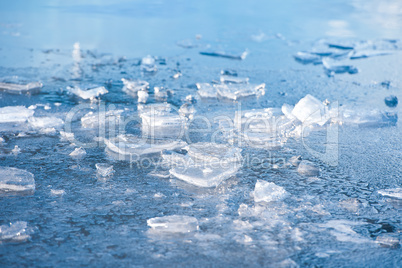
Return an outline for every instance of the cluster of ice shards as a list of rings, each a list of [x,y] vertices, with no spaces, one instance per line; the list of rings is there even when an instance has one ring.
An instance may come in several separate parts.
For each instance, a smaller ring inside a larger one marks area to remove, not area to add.
[[[30,238],[30,235],[33,231],[28,228],[27,222],[21,221],[16,221],[18,222],[11,223],[8,225],[1,225],[0,228],[0,241],[11,242],[19,242],[24,241]]]
[[[158,138],[179,138],[183,137],[187,124],[188,119],[175,109],[169,104],[165,103],[157,103],[159,104],[140,105],[138,109],[141,120],[141,128],[143,136]],[[183,108],[182,112],[185,110]]]
[[[203,142],[199,143],[193,143],[184,148],[187,152],[187,154],[174,153],[168,154],[162,154],[163,159],[171,166],[170,174],[179,179],[191,184],[201,187],[216,187],[223,181],[236,174],[242,164],[241,150],[235,147],[225,144],[221,144]]]
[[[92,111],[88,113],[81,118],[81,123],[82,127],[87,128],[95,128],[104,126],[108,125],[110,127],[114,126],[118,126],[120,124],[122,113],[125,111],[121,110],[109,110],[111,111],[99,112],[92,112]]]
[[[287,197],[289,195],[284,188],[280,187],[273,183],[268,182],[261,180],[257,180],[254,191],[252,193],[255,202],[267,202],[280,201]]]
[[[106,152],[110,154],[114,159],[118,160],[135,161],[139,160],[141,156],[158,154],[165,150],[176,150],[184,147],[188,144],[182,140],[166,139],[150,139],[138,137],[130,134],[121,134],[114,138],[104,139],[106,147]]]
[[[35,184],[34,175],[28,171],[16,168],[10,167],[0,167],[0,193],[7,194],[32,194],[35,190]]]
[[[67,87],[67,91],[85,100],[93,100],[98,97],[107,93],[108,93],[108,91],[105,87],[101,86],[93,85],[85,85],[83,86],[79,86]]]
[[[26,79],[18,77],[19,76],[14,76],[10,77],[7,77],[0,79],[0,91],[3,91],[7,93],[16,94],[38,94],[43,86],[44,85],[40,82],[31,82]]]
[[[324,40],[320,40],[310,51],[298,52],[294,55],[295,60],[303,64],[323,64],[326,73],[329,75],[344,73],[354,74],[358,72],[357,68],[349,64],[345,64],[340,60],[353,60],[377,56],[388,55],[393,53],[393,51],[402,49],[402,42],[398,40],[390,40],[344,41],[340,42]]]
[[[225,83],[223,84],[216,84],[212,85],[208,83],[197,83],[196,85],[198,89],[198,94],[203,98],[215,98],[220,97],[235,100],[242,98],[253,96],[259,97],[265,94],[265,83],[259,84],[250,84],[241,82],[243,83],[233,83],[229,84]]]
[[[181,215],[170,215],[172,216],[167,216],[152,218],[147,220],[147,224],[151,229],[153,233],[164,234],[184,234],[194,232],[199,229],[198,220],[193,217]]]

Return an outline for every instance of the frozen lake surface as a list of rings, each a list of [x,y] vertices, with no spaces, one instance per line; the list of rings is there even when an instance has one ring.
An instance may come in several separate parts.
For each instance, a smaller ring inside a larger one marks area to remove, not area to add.
[[[361,267],[402,267],[402,128],[400,124],[402,92],[402,4],[398,1],[291,1],[279,4],[260,1],[189,2],[177,0],[164,3],[159,1],[94,1],[90,2],[18,1],[0,3],[0,266],[142,266]]]

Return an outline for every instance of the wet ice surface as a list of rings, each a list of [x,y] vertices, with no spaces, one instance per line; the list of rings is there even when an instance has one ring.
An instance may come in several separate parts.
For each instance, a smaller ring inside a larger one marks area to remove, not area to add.
[[[17,75],[44,84],[39,94],[18,94],[0,93],[0,163],[2,167],[15,167],[33,174],[35,179],[35,192],[28,194],[12,193],[0,197],[1,212],[0,219],[1,230],[0,261],[1,265],[52,266],[105,265],[174,266],[198,264],[202,266],[354,266],[401,266],[401,162],[402,154],[400,121],[400,105],[389,106],[385,100],[389,96],[401,97],[401,52],[391,47],[381,49],[392,54],[374,55],[367,46],[352,61],[351,47],[355,41],[342,38],[328,46],[312,49],[325,32],[312,36],[304,36],[283,32],[282,38],[269,38],[277,33],[265,29],[265,35],[247,25],[239,30],[223,31],[217,36],[202,32],[202,39],[196,39],[194,29],[187,35],[169,32],[172,38],[145,51],[133,42],[117,42],[131,49],[107,54],[109,47],[93,49],[83,41],[75,39],[64,46],[50,43],[42,47],[32,43],[33,50],[14,49],[15,62],[26,55],[39,61],[31,66],[15,67],[7,58],[9,41],[0,44],[2,59],[0,77]],[[322,65],[301,64],[292,58],[298,51],[315,52],[321,60],[326,52],[338,64],[357,67],[359,73],[340,73],[329,76],[324,73]],[[308,148],[324,154],[328,127],[339,126],[339,162],[333,166],[313,155]],[[208,43],[215,43],[217,38],[237,52],[227,55],[240,56],[246,46],[251,53],[243,60],[200,55]],[[108,92],[86,100],[68,92],[65,88],[92,84],[105,88]],[[257,85],[266,84],[264,94],[227,98],[220,95],[214,86],[226,85],[223,96],[232,96],[241,85]],[[228,161],[229,174],[221,179],[222,170],[211,165],[217,159],[229,160],[228,148],[241,149],[241,166]],[[183,159],[202,159],[201,163],[171,175],[171,166],[158,167],[164,156],[179,165]],[[200,181],[216,177],[219,183],[206,188],[194,185],[194,178]],[[227,118],[240,124],[248,136],[235,133]],[[178,118],[183,119],[189,137],[180,137]],[[129,81],[139,81],[129,89],[136,94],[127,94],[123,78]],[[147,92],[146,104],[138,104],[138,91]],[[222,147],[210,151],[205,145],[213,139]],[[339,117],[329,113],[335,102],[339,102]],[[139,138],[143,135],[156,137],[155,144]],[[305,120],[309,126],[302,135],[298,128]],[[208,83],[203,96],[196,83]],[[70,118],[69,111],[78,107],[83,109]],[[107,40],[121,40],[113,37],[115,33],[109,30]],[[133,28],[134,23],[118,23],[122,27]],[[188,38],[193,38],[179,47],[176,42]],[[358,40],[376,40],[375,36],[364,36]],[[138,49],[138,54],[119,56]],[[54,128],[50,135],[40,129]],[[158,224],[169,231],[154,230]],[[255,190],[264,201],[255,200]],[[244,7],[236,15],[248,12]],[[134,35],[137,41],[147,39]],[[196,116],[207,116],[209,122]],[[184,173],[189,180],[179,179]],[[159,11],[164,16],[165,5]],[[242,116],[235,120],[236,111]],[[392,97],[388,104],[396,103]],[[201,142],[205,146],[193,147]]]

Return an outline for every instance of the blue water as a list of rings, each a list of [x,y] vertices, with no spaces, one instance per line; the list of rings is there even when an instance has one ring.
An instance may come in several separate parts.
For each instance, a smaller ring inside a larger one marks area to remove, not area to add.
[[[401,200],[382,197],[377,190],[402,187],[402,129],[399,121],[396,126],[380,128],[341,127],[339,131],[339,163],[334,168],[312,157],[298,140],[291,141],[281,150],[273,151],[245,148],[242,154],[275,160],[301,155],[321,168],[320,178],[314,181],[299,175],[293,168],[276,169],[253,166],[243,167],[238,174],[214,189],[201,189],[172,178],[152,176],[153,167],[141,168],[123,161],[115,161],[106,155],[102,147],[87,148],[87,156],[80,162],[68,156],[76,148],[56,136],[36,135],[19,138],[16,133],[1,130],[6,143],[1,146],[0,165],[25,169],[35,175],[36,192],[28,196],[0,196],[0,225],[24,220],[32,230],[31,238],[23,242],[0,242],[0,266],[179,266],[334,267],[402,267],[402,249],[382,247],[374,241],[383,233],[402,240]],[[358,75],[343,74],[327,77],[321,65],[301,65],[292,56],[297,52],[311,49],[318,39],[353,40],[397,39],[402,37],[402,4],[398,1],[289,1],[285,3],[261,1],[122,1],[28,1],[0,2],[0,77],[18,75],[44,84],[41,94],[30,96],[0,93],[0,107],[20,105],[50,104],[51,110],[36,109],[35,116],[53,115],[64,118],[70,109],[84,102],[70,96],[63,90],[68,86],[85,82],[108,86],[109,93],[101,97],[101,103],[135,111],[138,101],[122,92],[121,78],[143,79],[150,83],[150,88],[160,85],[176,92],[168,101],[179,108],[188,94],[197,95],[195,83],[217,80],[222,69],[233,69],[254,83],[266,83],[266,93],[262,98],[235,102],[207,101],[199,100],[195,105],[198,114],[210,117],[217,114],[232,115],[240,102],[243,109],[281,107],[283,103],[294,104],[307,94],[359,109],[388,109],[384,102],[386,96],[395,95],[402,101],[402,52],[396,51],[389,55],[357,60],[352,63],[359,69]],[[199,220],[200,230],[193,236],[175,239],[149,236],[146,219],[173,214],[193,216]],[[256,205],[250,195],[258,178],[284,187],[292,196],[280,204]],[[244,61],[199,55],[208,46],[236,51],[250,50]],[[164,58],[167,65],[157,64],[158,71],[152,75],[142,73],[137,62],[146,55]],[[116,173],[104,182],[96,177],[95,163],[112,163]],[[77,41],[80,45],[82,55],[80,81],[74,79],[73,45]],[[336,228],[329,225],[334,221],[355,222],[345,239],[340,238]],[[79,120],[73,123],[73,132],[82,140],[92,140],[96,132],[81,128]],[[310,136],[305,143],[322,151],[326,137],[319,133]],[[185,49],[176,44],[183,40],[189,40],[198,47]],[[51,189],[62,189],[67,193],[61,197],[51,195]],[[192,136],[193,141],[204,141],[209,134]],[[22,151],[17,155],[8,153],[16,144]],[[138,133],[140,127],[134,123],[127,132]],[[400,104],[391,111],[402,117]],[[178,69],[184,74],[178,79],[171,79]],[[346,210],[349,201],[357,206]],[[252,212],[244,213],[244,203]],[[387,81],[391,82],[389,87],[380,84]],[[155,102],[152,91],[150,101]]]

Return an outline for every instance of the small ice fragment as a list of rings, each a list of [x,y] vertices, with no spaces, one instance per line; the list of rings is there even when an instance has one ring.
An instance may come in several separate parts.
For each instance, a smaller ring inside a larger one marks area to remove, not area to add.
[[[32,117],[30,118],[29,118],[28,122],[32,128],[37,129],[56,128],[60,128],[64,125],[64,121],[62,119],[55,117]]]
[[[324,115],[325,115],[325,105],[317,99],[309,94],[308,94],[297,103],[292,111],[292,114],[299,120],[304,123],[316,123],[322,126],[326,123],[327,119]]]
[[[303,64],[311,64],[309,63],[316,64],[321,64],[322,62],[322,60],[320,56],[312,53],[306,52],[297,52],[294,56],[295,60]]]
[[[230,59],[243,60],[247,57],[248,53],[248,51],[246,50],[240,53],[233,53],[222,51],[214,51],[210,50],[212,51],[201,51],[200,54],[202,55],[218,57],[228,58]]]
[[[251,35],[251,39],[256,42],[261,42],[267,39],[268,39],[268,37],[265,33],[261,32],[258,34]]]
[[[65,191],[63,190],[59,190],[51,189],[50,193],[51,193],[52,196],[61,196],[65,195]]]
[[[147,72],[156,72],[157,70],[157,68],[155,64],[155,58],[149,55],[143,58],[142,57],[141,64],[141,70]]]
[[[350,199],[343,200],[339,202],[339,205],[343,208],[353,213],[357,213],[360,207],[361,203],[357,198],[348,198]]]
[[[390,112],[383,112],[378,110],[366,111],[357,111],[345,109],[343,111],[341,120],[342,124],[352,125],[356,125],[360,127],[380,127],[395,126],[398,120],[398,114]]]
[[[34,114],[34,111],[31,110],[23,106],[8,106],[0,108],[0,123],[21,123],[27,121],[28,118]]]
[[[172,77],[173,79],[177,79],[182,76],[182,73],[180,72],[176,72]]]
[[[237,72],[236,70],[228,69],[224,69],[226,70],[221,70],[221,75],[230,76],[238,76]]]
[[[91,112],[87,113],[86,115],[81,118],[81,123],[82,127],[87,128],[96,128],[101,126],[105,126],[107,125],[111,127],[113,126],[117,126],[119,123],[121,119],[121,114],[125,111],[121,110],[109,110],[111,111],[103,112],[95,112],[97,113]]]
[[[81,159],[86,156],[86,152],[81,146],[80,148],[76,148],[74,151],[69,154],[73,159]]]
[[[180,108],[179,110],[179,114],[190,119],[192,119],[194,114],[196,113],[196,111],[193,105],[188,103],[184,103]]]
[[[25,170],[9,167],[0,167],[0,193],[19,192],[26,192],[33,193],[35,190],[35,182],[33,174]]]
[[[52,108],[48,105],[44,105],[44,110],[50,110]]]
[[[254,201],[257,202],[267,202],[280,201],[287,197],[288,195],[287,191],[282,187],[276,185],[276,184],[261,180],[257,180],[257,182],[255,186],[254,192],[252,192],[252,196],[254,197]]]
[[[136,94],[138,94],[138,102],[142,103],[146,103],[149,95],[148,92],[144,91],[140,91]]]
[[[391,95],[387,97],[384,100],[385,104],[389,107],[393,108],[397,106],[398,104],[398,99],[395,95]]]
[[[14,155],[18,155],[21,151],[21,149],[17,146],[19,145],[15,145],[14,149],[11,151]]]
[[[17,94],[24,94],[26,93],[35,94],[39,93],[43,85],[39,82],[33,82],[25,84],[20,84],[6,83],[0,82],[0,91],[4,91],[8,93]]]
[[[22,221],[18,221],[14,223],[10,223],[9,225],[1,225],[0,228],[0,241],[4,241],[17,242],[24,241],[30,238],[30,231],[27,227],[27,222]]]
[[[179,215],[171,215],[173,216],[168,216],[152,218],[147,220],[148,226],[152,228],[153,231],[164,233],[188,233],[193,232],[198,230],[198,221],[196,218],[187,216]]]
[[[31,110],[35,110],[37,107],[37,105],[31,105],[27,108]]]
[[[340,74],[345,73],[354,74],[358,73],[358,69],[355,67],[351,65],[345,65],[337,63],[328,59],[323,59],[323,65],[325,70],[328,75],[330,75],[334,73],[336,74]]]
[[[312,162],[306,160],[302,160],[299,165],[297,170],[299,174],[307,176],[319,176],[320,171],[319,168],[315,166]]]
[[[197,83],[196,85],[198,89],[197,93],[203,98],[216,98],[217,96],[217,92],[216,88],[211,85],[208,83]]]
[[[259,97],[265,94],[265,83],[261,83],[263,84],[230,84],[216,85],[214,86],[221,97],[227,98],[233,100],[237,100],[240,98],[246,97],[253,96]]]
[[[351,42],[326,42],[328,46],[328,47],[333,48],[344,50],[353,50],[355,47],[357,45]]]
[[[292,165],[296,167],[299,166],[300,162],[302,161],[302,157],[300,156],[294,156],[290,158],[288,162]]]
[[[124,86],[123,87],[123,91],[129,94],[131,93],[133,94],[137,94],[137,92],[142,91],[147,91],[147,90],[149,87],[149,83],[145,81],[139,80],[128,80],[123,78],[121,79],[122,81]]]
[[[101,177],[108,177],[112,175],[115,172],[112,165],[105,163],[96,163],[95,166],[97,170],[97,174]]]
[[[64,141],[73,141],[74,139],[74,133],[67,132],[61,131],[60,132],[60,139]]]
[[[168,91],[166,90],[162,87],[154,87],[154,94],[155,98],[159,100],[166,101],[167,97],[168,97]]]
[[[4,143],[5,142],[4,138],[0,137],[0,145]]]
[[[187,145],[187,143],[181,140],[163,139],[164,140],[155,139],[153,143],[149,143],[147,139],[143,139],[129,134],[124,135],[122,134],[115,138],[109,139],[105,139],[105,143],[107,147],[106,151],[112,154],[113,157],[119,160],[137,161],[140,156],[156,154],[161,152],[164,150],[173,150],[180,149]]]
[[[366,58],[370,57],[388,55],[393,53],[390,51],[385,51],[367,50],[357,50],[359,51],[355,51],[351,54],[350,59],[357,59]]]
[[[402,199],[402,188],[396,188],[392,189],[387,189],[379,190],[378,193],[384,196],[398,199]]]
[[[392,236],[388,234],[380,234],[376,239],[376,243],[383,247],[390,248],[399,248],[400,246],[400,241],[398,237]]]
[[[167,197],[162,193],[159,192],[154,194],[154,198],[160,198]]]
[[[109,92],[108,91],[105,87],[102,86],[90,85],[89,86],[81,87],[76,86],[72,87],[67,87],[67,90],[71,93],[81,98],[86,100],[91,99],[91,100],[95,98],[105,94]]]
[[[249,78],[246,78],[228,75],[221,75],[220,78],[221,83],[228,83],[243,84],[247,84],[249,80]]]

